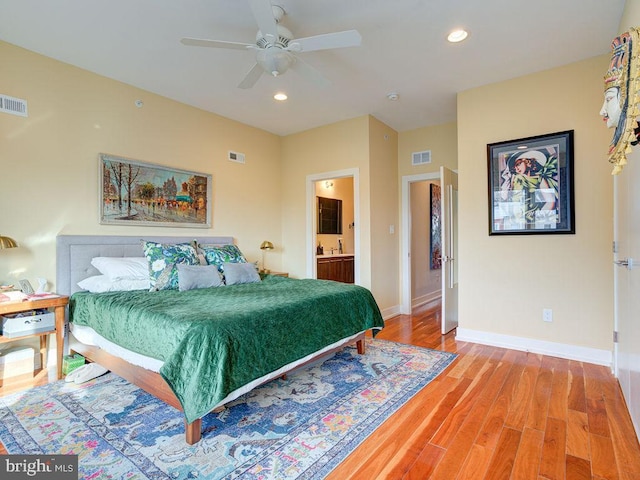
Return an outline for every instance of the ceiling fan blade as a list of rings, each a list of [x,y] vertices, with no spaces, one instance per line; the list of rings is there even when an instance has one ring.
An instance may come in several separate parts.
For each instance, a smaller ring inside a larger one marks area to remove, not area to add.
[[[296,57],[290,68],[321,88],[325,88],[331,85],[331,82],[327,79],[316,69],[310,65],[301,60],[300,58]]]
[[[287,49],[294,51],[301,52],[315,51],[329,49],[360,46],[362,38],[357,30],[349,30],[340,32],[330,33],[297,39],[290,43]]]
[[[245,76],[238,86],[238,88],[244,89],[248,89],[253,87],[260,77],[264,71],[260,65],[256,63],[251,69]]]
[[[182,38],[181,43],[188,46],[193,46],[210,47],[217,48],[236,49],[240,49],[245,50],[256,45],[244,43],[224,41],[190,38]]]
[[[278,34],[277,23],[274,16],[273,7],[270,0],[249,0],[250,6],[259,29],[267,40],[273,45],[278,38]]]

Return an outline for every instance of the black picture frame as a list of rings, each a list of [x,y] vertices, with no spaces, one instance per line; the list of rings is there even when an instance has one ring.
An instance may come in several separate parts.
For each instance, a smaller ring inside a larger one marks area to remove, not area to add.
[[[342,234],[342,200],[340,199],[322,197],[318,196],[317,199],[318,209],[317,220],[318,218],[317,234]]]
[[[442,265],[442,243],[441,220],[441,188],[439,184],[431,183],[430,186],[430,270],[434,270],[441,269]]]
[[[489,235],[556,234],[575,234],[574,170],[574,130],[559,132],[487,144],[488,181]]]

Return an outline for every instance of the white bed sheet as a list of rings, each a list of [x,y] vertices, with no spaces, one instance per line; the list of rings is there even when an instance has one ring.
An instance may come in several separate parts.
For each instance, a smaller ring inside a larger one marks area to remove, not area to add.
[[[76,325],[70,321],[70,331],[79,342],[88,345],[100,347],[108,353],[123,359],[135,365],[158,373],[164,362],[154,358],[142,355],[124,348],[110,341],[98,334],[95,330],[88,326]]]
[[[71,321],[70,326],[71,333],[79,341],[85,344],[99,347],[112,355],[117,356],[135,365],[158,373],[164,362],[159,360],[136,353],[117,345],[103,337],[90,327],[86,326],[74,325]],[[327,353],[334,349],[347,344],[351,342],[363,332],[354,335],[327,346],[322,349],[255,380],[232,392],[219,403],[214,409],[231,401],[252,390],[258,386],[268,381],[279,377],[312,359],[313,357]],[[316,363],[326,360],[325,356],[317,359],[314,363]]]

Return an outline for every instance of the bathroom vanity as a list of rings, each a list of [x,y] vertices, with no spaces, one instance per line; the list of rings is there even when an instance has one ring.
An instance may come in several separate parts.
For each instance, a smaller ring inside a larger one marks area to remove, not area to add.
[[[347,283],[354,283],[354,254],[326,254],[326,255],[317,255],[317,278],[319,279],[332,280]]]

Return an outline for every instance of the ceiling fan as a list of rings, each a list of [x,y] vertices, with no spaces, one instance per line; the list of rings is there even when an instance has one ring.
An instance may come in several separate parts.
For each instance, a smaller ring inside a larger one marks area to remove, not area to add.
[[[189,38],[180,39],[183,45],[219,48],[251,50],[256,51],[256,62],[237,87],[247,89],[253,87],[264,72],[276,76],[283,74],[290,68],[319,86],[323,87],[331,84],[315,68],[302,61],[296,54],[306,52],[356,46],[361,45],[361,36],[357,30],[352,30],[323,34],[296,39],[290,31],[278,23],[286,13],[283,7],[276,5],[272,5],[270,0],[249,0],[250,6],[259,29],[256,35],[256,42],[251,44],[246,43],[216,40]]]

